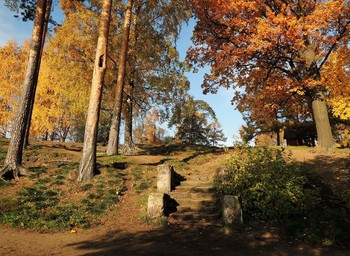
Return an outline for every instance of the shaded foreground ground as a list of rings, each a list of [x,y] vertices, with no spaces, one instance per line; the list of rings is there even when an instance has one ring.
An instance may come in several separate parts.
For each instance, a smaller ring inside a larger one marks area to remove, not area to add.
[[[272,236],[268,233],[260,237],[240,237],[224,236],[222,233],[218,234],[209,230],[198,230],[194,231],[186,230],[157,230],[141,231],[133,233],[123,230],[90,231],[86,233],[69,234],[65,233],[47,234],[41,234],[22,231],[17,232],[1,228],[2,236],[0,250],[3,255],[155,255],[175,255],[269,255],[336,255],[350,255],[349,251],[339,249],[321,248],[315,248],[295,242],[282,242]]]
[[[56,233],[45,233],[5,227],[0,227],[0,255],[112,255],[168,255],[172,256],[189,255],[277,255],[314,255],[320,256],[333,255],[337,256],[350,255],[349,248],[324,248],[310,245],[304,242],[287,240],[270,230],[256,232],[247,228],[230,232],[221,228],[197,228],[182,226],[170,226],[164,227],[146,224],[141,218],[145,206],[140,204],[140,194],[133,191],[133,184],[127,183],[128,190],[116,210],[111,212],[103,221],[102,225],[88,230],[77,229],[72,232],[68,230]],[[319,169],[325,182],[330,183],[334,189],[345,193],[345,198],[349,189],[349,170],[350,164],[349,151],[340,151],[336,154],[321,154],[315,151],[306,149],[293,151],[293,155],[296,160]],[[198,154],[181,156],[182,161],[188,163],[191,169],[203,170],[214,169],[219,163],[217,155],[210,155],[211,160],[207,162],[207,158],[200,159]],[[140,156],[129,158],[129,161],[155,166],[164,160],[164,156]]]

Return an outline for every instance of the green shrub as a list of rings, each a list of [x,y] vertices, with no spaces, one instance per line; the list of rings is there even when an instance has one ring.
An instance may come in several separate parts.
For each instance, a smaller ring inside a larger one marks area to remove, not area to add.
[[[266,148],[243,148],[228,160],[226,167],[217,177],[216,182],[216,187],[219,193],[231,195],[238,195],[241,199],[244,212],[251,218],[261,220],[268,220],[272,222],[280,223],[287,217],[301,212],[300,206],[297,202],[303,198],[303,186],[305,183],[305,177],[301,175],[299,166],[288,162],[289,158],[285,156],[284,150],[269,150]]]
[[[285,235],[300,239],[305,239],[322,245],[345,244],[350,241],[349,229],[350,223],[349,211],[331,189],[323,183],[315,175],[303,170],[301,166],[291,162],[291,157],[285,153],[283,149],[251,148],[241,148],[228,160],[225,168],[218,171],[215,182],[217,192],[221,194],[236,195],[240,197],[246,224],[252,221],[256,223],[262,222],[281,227]]]

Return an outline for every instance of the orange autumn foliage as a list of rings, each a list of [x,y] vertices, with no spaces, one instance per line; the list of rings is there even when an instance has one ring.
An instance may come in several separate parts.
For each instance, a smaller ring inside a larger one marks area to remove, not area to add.
[[[323,99],[327,88],[322,77],[325,68],[332,54],[342,45],[347,44],[350,25],[350,7],[348,1],[322,1],[318,0],[288,1],[277,0],[273,1],[258,0],[252,1],[242,0],[232,1],[210,0],[191,0],[192,8],[198,21],[194,31],[193,40],[194,46],[188,50],[188,55],[195,68],[211,65],[210,73],[205,76],[203,84],[204,92],[216,92],[219,87],[235,87],[238,97],[234,98],[234,103],[245,104],[240,101],[246,93],[255,101],[255,112],[261,111],[263,115],[269,116],[272,109],[281,108],[280,104],[300,98],[305,98],[301,101],[303,109],[305,101],[309,101],[310,111],[313,115],[318,130],[328,134],[322,138],[318,137],[325,147],[331,147],[329,122],[323,117],[326,113]],[[315,104],[322,104],[322,110],[318,110]],[[259,95],[251,95],[251,91],[259,91]],[[256,97],[261,97],[259,105]],[[300,105],[296,100],[292,105]],[[265,109],[261,104],[269,104]]]

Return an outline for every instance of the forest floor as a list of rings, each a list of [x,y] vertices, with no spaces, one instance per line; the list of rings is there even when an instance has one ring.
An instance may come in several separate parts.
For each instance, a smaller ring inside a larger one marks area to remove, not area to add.
[[[157,164],[168,163],[174,165],[175,169],[186,172],[192,170],[207,172],[215,172],[218,167],[223,165],[230,152],[221,150],[206,150],[183,147],[175,150],[168,148],[154,148],[146,150],[147,154],[135,156],[126,156],[108,157],[102,153],[98,153],[98,161],[103,163],[100,176],[104,176],[104,166],[123,164],[123,179],[125,188],[119,202],[115,205],[104,215],[99,224],[88,229],[78,228],[68,228],[57,232],[4,226],[0,226],[0,255],[37,255],[141,255],[160,256],[199,255],[203,256],[212,255],[309,255],[321,256],[332,255],[338,256],[350,255],[350,246],[316,246],[305,241],[287,239],[270,229],[262,230],[254,230],[247,228],[225,233],[222,229],[174,227],[166,225],[152,224],[145,221],[145,214],[148,194],[155,189],[157,170]],[[290,148],[294,160],[308,166],[344,200],[348,208],[350,199],[350,149],[338,149],[332,153],[323,153],[311,148],[294,148]],[[80,155],[79,144],[34,143],[34,141],[29,150],[25,152],[24,162],[25,166],[33,169],[46,165],[47,175],[67,162],[73,162],[77,163]],[[28,177],[21,177],[19,182],[10,181],[13,185],[0,188],[0,198],[15,197],[18,191],[33,184],[33,176]],[[68,200],[73,200],[87,192],[78,190],[74,180],[73,170],[70,174],[70,181],[64,183],[61,188],[67,191]],[[7,142],[2,140],[0,144],[0,164],[2,164],[6,153]]]

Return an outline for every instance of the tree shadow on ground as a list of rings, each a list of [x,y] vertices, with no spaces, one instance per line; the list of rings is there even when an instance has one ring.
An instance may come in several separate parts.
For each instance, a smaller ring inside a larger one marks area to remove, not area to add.
[[[153,145],[149,146],[145,145],[137,145],[151,155],[163,155],[163,156],[167,155],[178,154],[182,152],[186,152],[191,151],[207,153],[213,152],[211,153],[222,151],[224,150],[221,148],[214,147],[202,145],[181,144],[171,144],[169,145],[156,145],[158,146]]]
[[[130,233],[120,230],[112,231],[101,237],[91,240],[84,241],[67,245],[75,250],[81,250],[81,255],[89,256],[98,255],[117,255],[122,256],[126,255],[149,256],[185,256],[189,255],[194,256],[225,255],[249,255],[274,255],[278,256],[283,255],[309,255],[326,256],[330,255],[341,256],[349,255],[348,251],[339,249],[325,248],[316,248],[293,242],[283,242],[273,236],[265,235],[254,237],[248,237],[237,232],[229,235],[225,235],[217,228],[187,229],[181,228],[169,227],[167,228],[150,231],[145,231],[137,233]]]
[[[306,171],[318,177],[321,182],[329,188],[344,201],[350,211],[350,157],[338,157],[331,155],[320,155],[311,160],[308,160],[302,163]]]

